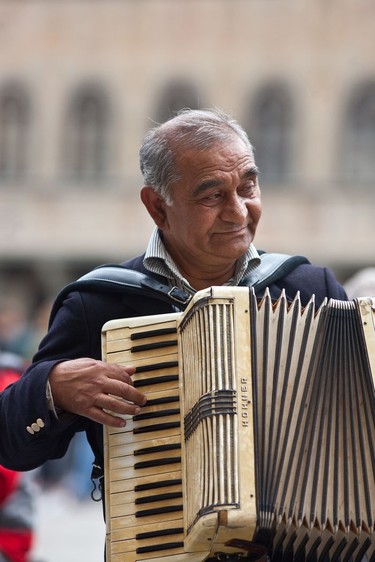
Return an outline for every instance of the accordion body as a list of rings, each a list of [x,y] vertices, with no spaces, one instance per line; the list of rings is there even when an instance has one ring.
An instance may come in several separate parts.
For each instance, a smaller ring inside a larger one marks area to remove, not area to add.
[[[375,561],[375,401],[374,388],[375,366],[375,300],[368,297],[351,301],[326,301],[316,311],[313,297],[303,309],[298,296],[289,304],[284,294],[274,303],[267,292],[260,302],[250,288],[214,287],[196,293],[185,312],[109,321],[102,330],[103,361],[136,366],[134,384],[147,395],[148,401],[139,415],[128,419],[125,429],[104,427],[107,562],[200,562],[210,559],[225,560],[226,555],[246,556],[252,543],[265,545],[271,559],[304,562]]]

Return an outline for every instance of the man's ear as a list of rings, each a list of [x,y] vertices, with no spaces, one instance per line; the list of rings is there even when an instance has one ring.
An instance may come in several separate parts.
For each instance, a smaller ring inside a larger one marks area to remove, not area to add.
[[[152,218],[157,226],[162,230],[164,230],[168,224],[165,210],[166,204],[164,200],[158,195],[152,187],[148,186],[144,186],[141,190],[141,199],[147,210],[149,214]]]

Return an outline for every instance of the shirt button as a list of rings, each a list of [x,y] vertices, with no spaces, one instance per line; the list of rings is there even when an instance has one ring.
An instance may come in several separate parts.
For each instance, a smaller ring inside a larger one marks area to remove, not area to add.
[[[31,428],[33,427],[28,426],[26,427],[27,431],[31,434],[34,434],[35,433],[33,429]]]

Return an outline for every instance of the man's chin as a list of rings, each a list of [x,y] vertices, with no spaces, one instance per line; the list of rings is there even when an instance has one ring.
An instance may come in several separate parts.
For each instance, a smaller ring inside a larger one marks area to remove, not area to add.
[[[251,244],[252,238],[248,236],[247,237],[241,236],[236,237],[234,236],[228,240],[227,243],[223,243],[220,247],[222,252],[228,254],[226,255],[231,256],[235,259],[237,259],[245,254]]]
[[[236,247],[230,248],[226,248],[222,247],[216,254],[217,258],[219,259],[221,258],[224,263],[234,262],[243,257],[246,253],[248,249],[249,245],[243,246],[245,245],[241,245]]]

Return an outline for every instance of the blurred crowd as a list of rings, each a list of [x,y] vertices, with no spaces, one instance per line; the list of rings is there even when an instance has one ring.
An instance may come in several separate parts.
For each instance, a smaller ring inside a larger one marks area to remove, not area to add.
[[[48,300],[43,301],[30,311],[28,309],[25,302],[19,297],[12,294],[0,296],[0,351],[5,351],[13,353],[24,359],[27,362],[31,360],[43,336],[47,331],[51,302]]]
[[[375,267],[368,267],[360,270],[347,280],[344,286],[349,299],[353,299],[356,297],[375,296]]]
[[[46,462],[43,466],[27,473],[18,473],[0,466],[0,562],[38,562],[30,560],[35,532],[36,497],[39,492],[55,491],[77,501],[82,502],[90,499],[92,488],[91,475],[93,456],[85,435],[81,433],[75,436],[64,458]],[[24,304],[16,297],[2,295],[0,299],[0,391],[16,380],[27,367],[47,329],[51,302],[43,302],[30,317]]]

